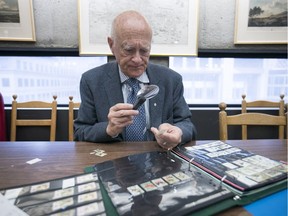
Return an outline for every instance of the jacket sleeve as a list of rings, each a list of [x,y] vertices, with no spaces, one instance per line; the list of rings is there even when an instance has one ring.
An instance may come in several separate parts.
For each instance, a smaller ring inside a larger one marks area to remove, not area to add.
[[[115,138],[110,137],[106,132],[107,124],[108,126],[108,121],[99,121],[97,117],[95,105],[93,92],[90,87],[89,76],[82,75],[80,82],[80,86],[81,104],[78,113],[78,115],[74,122],[74,140],[77,141],[100,142],[113,142],[122,140],[121,135]]]
[[[182,138],[182,142],[180,143],[185,143],[196,139],[196,129],[191,119],[192,115],[188,105],[185,100],[183,95],[184,91],[183,83],[182,82],[182,77],[177,84],[174,91],[173,96],[174,94],[173,105],[173,124],[181,129],[183,133]]]

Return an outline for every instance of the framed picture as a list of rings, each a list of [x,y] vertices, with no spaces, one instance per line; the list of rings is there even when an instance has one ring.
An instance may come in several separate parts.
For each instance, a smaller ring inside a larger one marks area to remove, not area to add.
[[[0,40],[5,41],[36,41],[35,32],[33,10],[32,0],[1,0],[0,9]]]
[[[277,0],[277,3],[273,0],[237,0],[236,5],[235,30],[234,43],[237,44],[287,44],[287,0]]]
[[[198,26],[198,8],[199,4],[198,0],[144,0],[117,0],[119,1],[111,0],[78,0],[79,30],[79,49],[80,55],[112,55],[107,42],[107,37],[110,36],[111,24],[114,18],[120,13],[127,10],[134,10],[138,11],[145,16],[152,27],[153,31],[151,54],[155,56],[169,55],[194,56],[198,54],[197,44]]]

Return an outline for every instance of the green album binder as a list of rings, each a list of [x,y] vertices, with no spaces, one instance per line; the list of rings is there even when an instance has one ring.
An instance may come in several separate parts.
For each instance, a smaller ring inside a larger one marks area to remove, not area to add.
[[[254,154],[245,150],[233,147],[221,141],[216,141],[203,145],[190,147],[180,146],[172,150],[172,155],[165,152],[152,152],[130,156],[98,164],[92,167],[87,167],[84,172],[97,172],[101,183],[102,196],[105,197],[105,208],[109,210],[107,215],[191,215],[213,215],[233,206],[240,206],[248,204],[266,196],[287,188],[287,164]],[[155,195],[161,196],[161,201],[149,203]],[[210,188],[212,184],[213,186],[210,191],[201,192],[201,188]],[[192,189],[199,189],[199,195],[193,194]],[[159,186],[157,182],[162,180],[167,183]],[[148,213],[143,209],[153,209],[153,211]],[[200,181],[202,185],[199,187],[196,186]],[[171,205],[166,205],[162,203],[171,203]],[[177,179],[174,183],[173,176]]]

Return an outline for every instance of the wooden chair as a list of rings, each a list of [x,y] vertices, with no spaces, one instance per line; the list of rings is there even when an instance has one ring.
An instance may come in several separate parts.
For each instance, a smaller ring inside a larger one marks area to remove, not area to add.
[[[277,108],[279,111],[279,116],[285,116],[285,115],[284,94],[280,94],[280,100],[279,102],[267,101],[263,100],[259,100],[247,102],[245,98],[246,98],[246,95],[244,93],[242,96],[241,113],[247,113],[247,109],[252,108]],[[247,139],[247,125],[242,125],[242,137],[243,139]],[[284,127],[283,125],[279,125],[279,139],[284,139]]]
[[[6,141],[6,122],[4,104],[4,100],[2,95],[0,91],[0,141]]]
[[[11,125],[10,140],[12,141],[16,141],[16,132],[17,126],[46,126],[50,127],[50,141],[55,141],[56,137],[56,127],[57,107],[57,96],[53,96],[53,100],[54,99],[51,103],[47,102],[39,101],[31,101],[18,103],[16,100],[17,99],[17,95],[13,95],[12,107],[11,116]],[[21,109],[51,109],[51,113],[50,118],[40,119],[20,119],[17,114],[20,108]]]
[[[286,116],[278,116],[261,113],[255,113],[257,112],[249,113],[243,113],[235,115],[232,115],[228,116],[225,110],[227,106],[226,104],[222,102],[219,105],[220,110],[219,115],[219,124],[220,140],[227,140],[228,138],[228,126],[233,125],[246,125],[271,126],[283,126],[287,125],[287,123]],[[247,131],[243,133],[242,134],[242,140],[247,139]],[[284,139],[284,134],[283,137],[279,137],[280,139]]]
[[[73,102],[73,96],[69,96],[69,108],[68,125],[68,134],[69,138],[68,136],[69,141],[73,141],[74,139],[73,140],[74,134],[74,110],[79,108],[81,103],[79,102]]]

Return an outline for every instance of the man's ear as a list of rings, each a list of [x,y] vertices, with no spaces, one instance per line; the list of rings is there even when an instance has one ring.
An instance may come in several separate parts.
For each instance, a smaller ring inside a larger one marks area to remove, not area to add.
[[[114,42],[112,38],[110,37],[108,37],[107,40],[108,43],[111,51],[113,54],[113,44]]]

